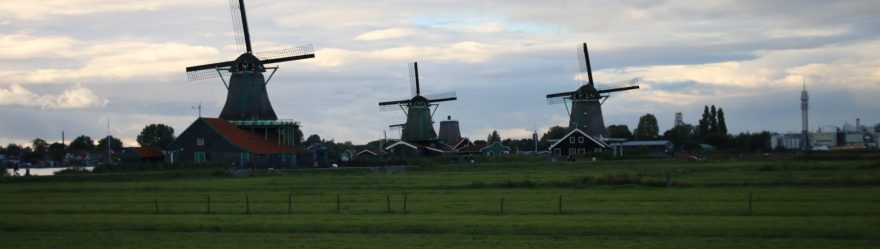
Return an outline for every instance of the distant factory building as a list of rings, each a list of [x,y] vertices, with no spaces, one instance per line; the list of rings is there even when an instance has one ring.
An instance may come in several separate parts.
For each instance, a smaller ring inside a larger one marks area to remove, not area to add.
[[[771,134],[771,138],[770,144],[772,149],[798,150],[802,149],[803,139],[803,134],[793,133],[785,134],[781,134],[775,133]]]

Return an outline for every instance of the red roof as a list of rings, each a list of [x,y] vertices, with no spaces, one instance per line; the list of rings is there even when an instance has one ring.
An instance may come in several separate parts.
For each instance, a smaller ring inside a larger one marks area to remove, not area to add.
[[[446,144],[453,149],[454,149],[462,142],[467,138],[457,138],[457,139],[450,141],[450,142]]]
[[[459,152],[464,153],[481,153],[481,149],[487,146],[480,146],[474,145],[476,146],[472,146],[461,149]]]
[[[164,154],[160,151],[154,148],[148,147],[135,147],[131,148],[134,149],[141,157],[148,158],[159,158],[164,157]]]
[[[214,129],[229,142],[233,145],[249,152],[257,154],[272,154],[295,153],[308,153],[303,148],[295,146],[283,146],[271,143],[253,133],[241,129],[233,125],[222,119],[216,118],[200,118],[203,120]]]

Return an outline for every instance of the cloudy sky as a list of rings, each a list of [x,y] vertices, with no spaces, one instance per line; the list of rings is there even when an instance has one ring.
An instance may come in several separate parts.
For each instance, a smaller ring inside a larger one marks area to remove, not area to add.
[[[547,105],[545,94],[573,90],[578,87],[576,45],[588,41],[597,84],[640,77],[641,89],[614,94],[603,106],[606,124],[626,124],[634,129],[639,116],[649,112],[659,117],[661,132],[672,126],[675,112],[682,112],[687,123],[697,123],[705,104],[724,108],[730,132],[759,131],[795,131],[800,129],[799,94],[805,80],[811,95],[811,129],[854,122],[857,117],[872,125],[880,121],[880,1],[589,1],[577,0],[523,1],[285,1],[251,0],[246,2],[254,49],[258,52],[314,44],[316,59],[283,63],[268,87],[272,103],[280,118],[300,121],[306,134],[319,134],[324,138],[361,143],[381,137],[388,125],[405,121],[402,112],[379,112],[377,101],[409,95],[407,62],[419,61],[423,93],[457,91],[459,101],[441,103],[434,120],[450,115],[461,122],[463,135],[481,139],[494,129],[504,137],[528,137],[532,129],[545,130],[552,125],[568,125],[564,105]],[[202,103],[204,116],[218,116],[225,99],[225,89],[219,79],[188,82],[184,67],[234,59],[237,55],[228,0],[151,0],[137,1],[97,0],[0,1],[0,144],[25,142],[37,137],[59,142],[62,130],[70,137],[83,134],[102,138],[108,131],[130,145],[144,125],[163,122],[181,132],[199,115],[192,107]]]

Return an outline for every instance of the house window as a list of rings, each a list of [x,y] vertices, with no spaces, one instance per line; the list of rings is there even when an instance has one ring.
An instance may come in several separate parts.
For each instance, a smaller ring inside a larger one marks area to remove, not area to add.
[[[584,139],[585,141],[584,137],[578,137],[578,143],[584,143]]]
[[[570,148],[569,151],[569,155],[576,155],[577,153],[577,149],[573,148]]]
[[[569,141],[570,139],[570,143],[573,143],[571,144],[575,143],[575,137],[570,137]]]
[[[194,162],[197,163],[204,163],[208,160],[206,160],[206,156],[205,152],[195,152],[194,155]]]
[[[583,148],[579,148],[578,150],[578,154],[586,154],[586,150]]]
[[[197,138],[197,141],[196,142],[198,146],[204,146],[205,144],[204,138]]]
[[[247,152],[241,152],[241,164],[244,165],[244,164],[249,162],[249,153]]]
[[[489,156],[493,156],[494,153],[492,151],[488,151],[490,152],[487,152],[488,157]]]

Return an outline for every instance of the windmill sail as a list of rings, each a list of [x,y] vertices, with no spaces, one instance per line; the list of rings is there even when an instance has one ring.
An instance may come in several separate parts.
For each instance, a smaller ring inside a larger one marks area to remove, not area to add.
[[[228,120],[278,120],[276,115],[269,99],[266,87],[266,80],[263,74],[266,70],[264,64],[276,63],[303,59],[314,58],[313,46],[309,45],[263,53],[255,55],[252,48],[245,7],[243,0],[230,0],[230,11],[233,22],[236,46],[241,54],[234,60],[189,67],[186,68],[188,80],[199,80],[219,77],[228,78],[227,92],[227,98],[219,117]]]
[[[607,133],[605,129],[601,106],[604,100],[609,95],[601,95],[604,93],[608,93],[627,90],[638,89],[638,78],[606,84],[596,85],[593,80],[591,64],[588,51],[587,44],[579,45],[577,51],[580,70],[576,78],[582,85],[575,91],[569,91],[550,94],[546,95],[547,104],[555,104],[571,102],[571,108],[569,125],[569,129],[579,129],[594,137],[605,137]]]
[[[256,53],[255,56],[260,59],[263,64],[268,64],[303,59],[314,58],[314,50],[313,45],[310,44],[297,47],[265,52]]]
[[[437,106],[433,103],[448,101],[457,100],[457,96],[456,92],[448,92],[422,95],[420,87],[418,67],[417,62],[412,62],[409,68],[411,92],[412,97],[405,99],[398,99],[382,101],[379,102],[380,110],[385,111],[401,108],[407,116],[407,120],[405,125],[401,126],[403,130],[401,136],[401,140],[409,142],[433,142],[437,140],[437,135],[433,127],[431,106]]]

